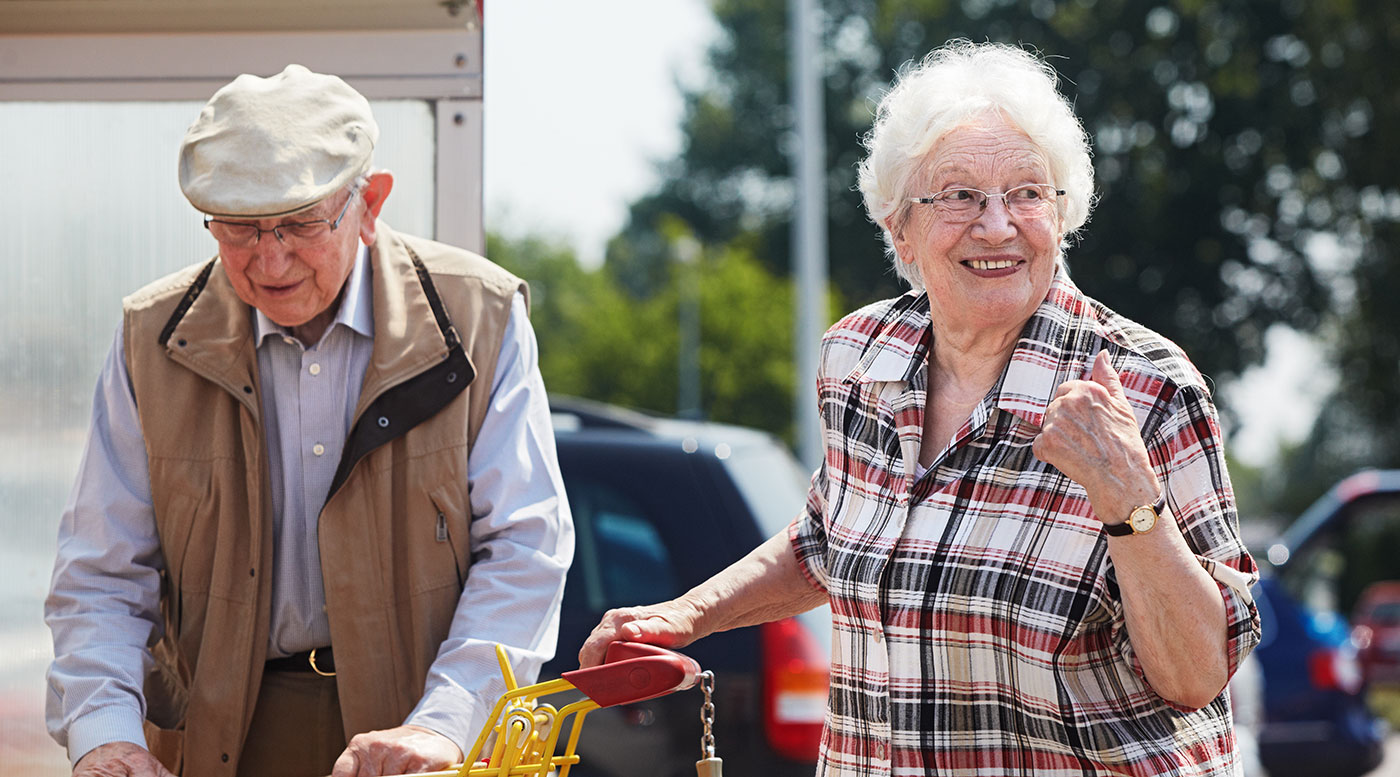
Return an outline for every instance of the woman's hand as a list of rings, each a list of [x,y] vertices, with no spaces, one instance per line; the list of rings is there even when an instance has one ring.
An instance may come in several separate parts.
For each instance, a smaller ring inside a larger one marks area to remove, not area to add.
[[[1159,695],[1188,709],[1198,709],[1217,697],[1229,677],[1225,606],[1217,584],[1203,569],[1170,514],[1147,534],[1109,538],[1108,548],[1123,599],[1127,632],[1148,681]],[[1130,405],[1105,350],[1096,355],[1089,379],[1062,383],[1047,409],[1042,429],[1032,446],[1036,455],[1084,487],[1097,517],[1106,523],[1121,523],[1135,506],[1154,503],[1162,493]]]
[[[1035,455],[1084,487],[1099,520],[1114,524],[1124,521],[1133,507],[1155,502],[1161,491],[1130,404],[1106,350],[1097,354],[1086,380],[1069,380],[1060,385],[1046,410],[1041,431],[1032,445]]]
[[[697,612],[679,599],[652,605],[608,610],[585,642],[579,654],[580,669],[602,664],[608,646],[615,641],[641,642],[668,648],[684,647],[703,635],[696,634]]]
[[[804,612],[827,601],[827,594],[807,582],[791,549],[786,530],[781,530],[741,559],[676,599],[652,605],[609,610],[586,641],[579,655],[580,668],[602,664],[609,643],[620,640],[646,643],[668,648],[683,647],[711,633],[763,623]]]

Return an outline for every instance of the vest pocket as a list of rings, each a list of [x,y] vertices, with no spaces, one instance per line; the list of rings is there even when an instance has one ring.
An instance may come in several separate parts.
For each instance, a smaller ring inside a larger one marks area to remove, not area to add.
[[[450,553],[459,590],[465,583],[468,556],[467,549],[469,545],[467,512],[464,499],[457,490],[449,486],[440,486],[429,491],[429,500],[435,513],[433,517],[433,538],[434,544]]]
[[[181,773],[183,765],[183,748],[184,730],[176,730],[159,727],[146,720],[143,725],[148,750],[156,757],[167,770],[176,775]]]
[[[174,492],[165,500],[163,505],[157,504],[157,524],[167,568],[161,577],[161,597],[166,616],[167,629],[175,639],[182,633],[184,619],[183,593],[191,581],[191,575],[187,574],[189,544],[200,498],[181,492]]]

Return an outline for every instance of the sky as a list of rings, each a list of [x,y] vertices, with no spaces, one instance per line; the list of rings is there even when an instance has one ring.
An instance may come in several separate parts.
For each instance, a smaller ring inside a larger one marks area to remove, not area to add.
[[[607,0],[593,3],[574,0],[499,0],[485,3],[484,40],[485,205],[487,230],[511,235],[529,233],[553,235],[574,245],[585,264],[600,263],[605,242],[623,226],[628,202],[651,190],[658,181],[655,162],[673,156],[679,149],[682,105],[678,83],[695,83],[703,77],[705,49],[719,32],[703,0]]]
[[[609,0],[595,4],[568,0],[496,0],[485,5],[485,205],[487,230],[508,235],[545,234],[574,246],[581,261],[590,266],[601,262],[605,242],[623,226],[628,202],[652,189],[658,181],[655,162],[672,157],[680,147],[681,98],[678,84],[697,84],[705,77],[705,50],[720,34],[703,0]],[[1222,392],[1241,421],[1228,449],[1239,460],[1256,466],[1268,464],[1281,442],[1296,442],[1308,433],[1320,403],[1336,380],[1330,370],[1320,368],[1326,357],[1314,341],[1278,326],[1268,333],[1269,359],[1263,367],[1252,368]]]

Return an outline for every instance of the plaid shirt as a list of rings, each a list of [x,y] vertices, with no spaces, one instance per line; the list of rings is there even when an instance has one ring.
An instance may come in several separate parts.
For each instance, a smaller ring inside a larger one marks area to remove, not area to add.
[[[1258,572],[1238,536],[1236,513],[1214,408],[1202,378],[1175,344],[1085,297],[1062,271],[1027,324],[1003,375],[922,478],[914,479],[925,409],[930,332],[928,295],[914,292],[862,308],[836,324],[824,337],[819,385],[826,458],[814,477],[807,508],[790,526],[790,539],[806,576],[829,593],[834,628],[831,684],[818,773],[848,775],[1221,775],[1238,773],[1228,694],[1193,712],[1158,697],[1147,682],[1125,625],[1123,605],[1106,541],[1083,488],[1032,455],[1031,444],[1058,383],[1080,378],[1098,350],[1107,347],[1133,407],[1156,474],[1166,487],[1169,511],[1204,568],[1217,581],[1226,606],[1230,672],[1259,639],[1259,618],[1248,590]]]

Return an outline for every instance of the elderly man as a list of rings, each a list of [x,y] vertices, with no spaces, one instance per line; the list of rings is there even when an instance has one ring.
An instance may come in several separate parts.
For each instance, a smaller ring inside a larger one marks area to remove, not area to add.
[[[152,776],[376,775],[437,769],[460,761],[502,689],[493,646],[506,645],[518,675],[530,680],[555,649],[560,599],[574,541],[521,281],[476,255],[391,230],[377,218],[393,185],[390,174],[370,168],[378,130],[366,100],[341,80],[293,65],[270,79],[243,75],[216,93],[189,129],[180,150],[180,184],[219,246],[218,256],[161,279],[123,300],[123,317],[97,387],[91,432],[70,504],[64,513],[46,619],[54,634],[55,658],[49,673],[48,721],[81,774]]]

